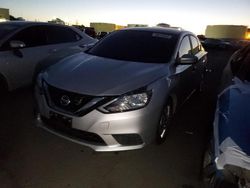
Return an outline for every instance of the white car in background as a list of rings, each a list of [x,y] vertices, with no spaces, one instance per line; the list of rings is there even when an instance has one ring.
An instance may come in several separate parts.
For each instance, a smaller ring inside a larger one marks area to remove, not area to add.
[[[33,22],[14,21],[8,22],[0,23],[0,94],[4,91],[11,91],[18,88],[30,85],[31,84],[35,68],[38,62],[39,62],[48,56],[62,49],[73,46],[79,46],[88,45],[96,42],[96,39],[94,39],[77,29],[72,27],[62,25],[38,22]]]

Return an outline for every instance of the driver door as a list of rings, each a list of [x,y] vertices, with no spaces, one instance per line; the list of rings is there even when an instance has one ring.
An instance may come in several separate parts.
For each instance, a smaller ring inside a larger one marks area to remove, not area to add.
[[[192,49],[189,37],[187,34],[182,40],[179,48],[178,53],[177,61],[175,69],[175,76],[178,80],[178,93],[177,95],[180,102],[181,100],[181,103],[185,102],[186,99],[191,96],[191,95],[195,90],[196,80],[195,82],[196,76],[196,63],[188,65],[186,63],[185,65],[178,62],[179,59],[185,55],[192,54]]]

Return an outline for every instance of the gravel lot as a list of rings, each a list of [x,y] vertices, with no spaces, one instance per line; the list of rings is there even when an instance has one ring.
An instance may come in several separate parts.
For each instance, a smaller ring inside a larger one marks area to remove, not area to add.
[[[112,152],[108,153],[97,153],[86,147],[62,139],[34,126],[32,98],[32,92],[28,89],[14,92],[5,97],[0,99],[0,188],[70,188],[116,188],[123,187],[138,188],[142,187],[157,188],[198,188],[202,187],[200,181],[200,174],[203,152],[205,148],[212,125],[216,100],[216,89],[219,83],[222,70],[232,52],[220,51],[209,51],[209,67],[212,71],[207,78],[207,84],[206,91],[201,95],[195,93],[177,114],[169,135],[166,142],[162,146],[150,145],[140,150],[122,152],[116,153]]]

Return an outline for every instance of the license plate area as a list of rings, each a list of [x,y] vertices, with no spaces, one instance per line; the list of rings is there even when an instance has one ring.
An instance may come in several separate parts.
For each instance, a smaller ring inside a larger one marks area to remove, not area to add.
[[[72,118],[56,113],[51,111],[49,114],[50,114],[50,123],[53,124],[54,127],[56,128],[67,129],[71,129],[72,127]]]

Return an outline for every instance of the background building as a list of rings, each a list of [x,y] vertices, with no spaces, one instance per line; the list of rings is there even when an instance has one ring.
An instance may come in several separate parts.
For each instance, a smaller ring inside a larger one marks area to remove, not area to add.
[[[122,29],[126,27],[121,25],[116,25],[116,30]]]
[[[247,30],[248,30],[247,26],[237,25],[208,25],[205,32],[205,37],[207,38],[224,39],[246,39],[247,37]]]
[[[96,33],[101,32],[111,32],[115,30],[116,30],[116,25],[111,23],[102,23],[92,22],[91,24],[90,22],[90,27],[94,28]]]
[[[127,27],[148,27],[148,25],[144,24],[128,24]]]
[[[250,28],[249,30],[248,28],[247,33],[246,39],[250,40]]]
[[[0,8],[0,20],[9,20],[10,19],[9,10],[10,9]]]

